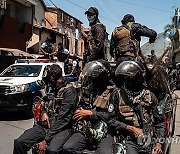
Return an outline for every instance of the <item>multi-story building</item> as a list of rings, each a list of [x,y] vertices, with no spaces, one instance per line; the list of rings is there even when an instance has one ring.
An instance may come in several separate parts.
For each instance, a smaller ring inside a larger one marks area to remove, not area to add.
[[[25,51],[26,49],[26,42],[31,38],[32,34],[32,28],[34,9],[34,5],[36,5],[36,0],[1,0],[0,3],[2,3],[0,6],[1,6],[0,13],[0,47],[3,48],[12,48],[19,49]]]
[[[57,38],[56,36],[56,41],[57,43],[61,42],[63,43],[65,48],[67,48],[70,52],[70,53],[79,55],[80,57],[82,54],[82,41],[81,30],[81,26],[82,22],[76,18],[59,8],[52,7],[48,7],[47,10],[48,10],[45,15],[47,21],[48,21],[46,26],[47,28],[51,28],[54,30],[55,30],[61,34],[62,35]]]
[[[0,72],[8,66],[13,63],[14,63],[14,60],[21,54],[16,54],[21,52],[18,50],[25,51],[26,51],[26,44],[32,36],[32,27],[34,11],[34,7],[37,3],[37,1],[35,0],[0,0],[0,49],[1,47],[0,54]],[[10,52],[14,54],[9,54]],[[6,48],[6,50],[3,49]]]
[[[180,62],[180,8],[176,8],[175,10],[175,14],[173,18],[173,23],[175,27],[175,33],[173,37],[174,41],[173,39],[174,45],[173,43],[174,49],[174,59],[176,63]]]
[[[69,50],[71,54],[76,54],[80,56],[82,56],[83,48],[82,42],[83,42],[80,31],[81,31],[81,26],[82,22],[66,12],[59,8],[53,7],[46,7],[43,1],[44,0],[39,0],[36,6],[35,5],[35,10],[33,30],[33,35],[28,45],[28,52],[33,53],[38,53],[40,45],[49,37],[53,38],[53,41],[56,46],[60,42],[64,44],[64,47],[68,49]]]

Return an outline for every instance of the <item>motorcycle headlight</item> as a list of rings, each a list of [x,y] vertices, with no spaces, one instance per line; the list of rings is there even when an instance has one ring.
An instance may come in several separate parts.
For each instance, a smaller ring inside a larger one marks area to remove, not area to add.
[[[11,88],[11,91],[10,92],[6,92],[10,94],[11,93],[20,93],[25,92],[30,90],[30,88],[29,84],[24,84],[20,85],[17,85],[11,86],[10,90]]]

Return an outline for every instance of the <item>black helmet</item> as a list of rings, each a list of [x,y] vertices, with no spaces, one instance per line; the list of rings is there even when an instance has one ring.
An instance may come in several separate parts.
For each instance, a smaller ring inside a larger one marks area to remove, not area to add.
[[[99,60],[95,60],[87,63],[86,64],[83,69],[82,72],[82,76],[86,76],[84,75],[91,77],[96,77],[100,76],[100,74],[104,73],[109,74],[109,72],[108,68],[105,68],[108,67],[108,65],[105,67],[105,63],[103,66],[103,62],[105,61],[101,60],[103,61]],[[109,68],[110,70],[110,67]]]
[[[123,61],[116,69],[115,73],[116,79],[115,81],[117,86],[119,87],[124,86],[128,89],[133,91],[137,91],[141,89],[141,88],[145,86],[145,76],[146,72],[144,66],[140,62],[134,61]]]
[[[93,92],[91,91],[99,91],[104,90],[104,89],[107,85],[109,82],[109,73],[108,66],[109,65],[105,66],[105,62],[101,60],[96,60],[86,63],[86,64],[83,69],[81,74],[82,82],[82,88],[86,94],[89,94]],[[103,62],[104,64],[104,65],[102,64]]]

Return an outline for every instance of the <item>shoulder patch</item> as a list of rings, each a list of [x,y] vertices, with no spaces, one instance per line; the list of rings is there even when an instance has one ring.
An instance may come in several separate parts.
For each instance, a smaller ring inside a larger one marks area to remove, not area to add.
[[[114,105],[112,104],[110,104],[108,108],[108,112],[110,112],[110,113],[114,111]]]

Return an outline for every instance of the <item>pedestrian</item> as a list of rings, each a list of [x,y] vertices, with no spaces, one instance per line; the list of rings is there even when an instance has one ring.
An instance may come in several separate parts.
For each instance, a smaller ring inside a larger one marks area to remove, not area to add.
[[[143,54],[142,53],[140,47],[141,36],[144,36],[149,38],[149,43],[153,43],[155,41],[157,34],[154,30],[147,28],[149,27],[143,26],[139,23],[135,23],[135,20],[132,14],[126,14],[121,21],[122,25],[118,27],[116,27],[112,33],[110,44],[110,53],[113,58],[114,56],[117,65],[116,65],[117,67],[120,63],[121,62],[125,60],[137,60],[143,62],[144,62]]]
[[[116,85],[119,89],[119,101],[116,108],[117,117],[110,118],[108,125],[110,130],[114,130],[116,132],[117,142],[123,144],[125,147],[127,154],[136,154],[140,153],[147,154],[151,153],[154,154],[162,154],[162,145],[160,141],[164,136],[164,111],[163,102],[158,102],[157,98],[151,91],[147,89],[145,77],[146,72],[144,67],[141,63],[132,61],[125,61],[120,63],[115,72],[116,79],[115,82]],[[155,140],[157,142],[152,142]],[[124,140],[124,143],[121,141]]]
[[[155,51],[153,50],[151,50],[150,61],[151,64],[154,64],[156,62],[157,58],[155,54]]]
[[[52,38],[48,38],[47,36],[47,40],[46,38],[45,42],[43,42],[41,46],[39,51],[43,53],[44,54],[44,58],[51,59],[52,60],[53,59],[52,55],[54,48],[53,50],[53,45]]]
[[[110,71],[109,73],[110,68],[109,64],[103,60],[93,61],[86,63],[86,64],[82,72],[82,85],[80,101],[77,109],[75,112],[73,117],[75,121],[74,129],[74,133],[66,142],[63,147],[63,154],[81,154],[85,148],[92,149],[97,148],[97,153],[106,154],[112,154],[111,146],[112,148],[113,139],[111,135],[107,131],[107,125],[106,123],[110,116],[114,114],[114,110],[113,106],[114,102],[118,101],[113,97],[113,93],[114,89],[113,85],[110,81]],[[104,148],[100,150],[99,147],[101,144]]]
[[[62,70],[59,65],[55,64],[53,64],[49,69],[47,77],[45,78],[45,82],[47,83],[52,82],[52,84],[54,88],[53,92],[56,98],[58,98],[57,102],[56,102],[59,106],[57,109],[56,113],[58,113],[53,124],[49,127],[48,128],[49,124],[53,121],[49,121],[52,119],[51,115],[47,115],[49,114],[44,111],[43,111],[41,120],[43,124],[36,125],[33,127],[27,130],[18,138],[14,140],[14,147],[13,154],[23,154],[28,152],[36,143],[38,148],[39,153],[44,154],[45,154],[46,151],[50,154],[61,152],[63,144],[65,143],[67,139],[71,136],[72,128],[72,117],[76,107],[77,99],[77,93],[75,88],[70,84],[65,81],[62,76]]]
[[[105,59],[104,48],[104,44],[106,37],[106,27],[100,22],[98,17],[99,15],[98,9],[94,7],[90,7],[85,13],[86,16],[87,14],[87,18],[89,22],[89,25],[91,28],[89,32],[87,37],[88,47],[87,51],[85,51],[87,59],[84,59],[85,63],[91,61],[101,59]]]
[[[63,47],[63,43],[58,43],[58,47],[57,52],[54,53],[56,54],[59,61],[61,62],[65,62],[66,63],[68,61],[70,54],[68,50]]]

